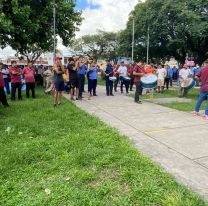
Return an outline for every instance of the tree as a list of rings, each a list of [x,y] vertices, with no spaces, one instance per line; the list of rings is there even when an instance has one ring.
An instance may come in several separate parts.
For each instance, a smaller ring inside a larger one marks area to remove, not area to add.
[[[9,1],[0,0],[0,44],[2,48],[9,45],[20,55],[25,56],[29,62],[29,60],[34,62],[42,53],[52,50],[53,46],[53,12],[54,0],[7,0]],[[68,46],[75,34],[75,32],[80,24],[81,20],[81,14],[74,10],[75,5],[74,1],[56,0],[56,29],[56,34],[60,36],[63,40],[63,45]]]
[[[93,35],[87,35],[83,36],[80,38],[75,40],[73,44],[73,49],[77,52],[81,53],[86,54],[91,58],[98,60],[98,58],[104,58],[115,59],[116,57],[116,52],[118,45],[118,34],[116,33],[110,32],[98,31],[98,33]]]
[[[150,57],[153,61],[158,59],[165,60],[173,57],[181,63],[184,63],[187,54],[194,57],[197,63],[201,64],[205,60],[208,58],[208,18],[208,1],[198,0],[186,0],[182,1],[178,0],[165,0],[167,1],[159,0],[146,0],[145,2],[137,4],[135,8],[130,15],[127,27],[120,37],[120,41],[124,41],[126,39],[124,46],[120,50],[124,49],[126,44],[127,45],[131,44],[132,18],[135,18],[136,27],[135,28],[135,52],[138,52],[138,58],[145,57],[147,37],[147,28],[150,27]],[[127,49],[128,54],[130,54],[130,49]]]

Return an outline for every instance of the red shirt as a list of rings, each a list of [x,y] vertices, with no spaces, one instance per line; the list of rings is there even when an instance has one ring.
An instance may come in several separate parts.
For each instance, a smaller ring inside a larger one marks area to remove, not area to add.
[[[21,73],[22,73],[20,69],[21,68],[15,67],[17,68],[10,67],[9,70],[11,78],[11,83],[21,83]],[[17,72],[20,74],[13,74],[13,72]]]
[[[202,93],[203,92],[208,92],[208,65],[206,66],[199,71],[201,72],[198,72],[196,76],[197,76],[199,77],[202,84],[200,89]]]
[[[133,69],[133,67],[129,67],[127,72],[131,75],[129,76],[133,76],[134,67]]]
[[[35,72],[34,68],[25,67],[23,70],[23,72],[24,78],[26,83],[35,83]]]
[[[138,66],[135,66],[134,68],[134,72],[139,73],[144,73],[144,69]],[[135,76],[134,78],[134,82],[135,84],[140,82],[141,77],[139,76]]]
[[[4,87],[4,80],[3,75],[0,71],[0,87]]]

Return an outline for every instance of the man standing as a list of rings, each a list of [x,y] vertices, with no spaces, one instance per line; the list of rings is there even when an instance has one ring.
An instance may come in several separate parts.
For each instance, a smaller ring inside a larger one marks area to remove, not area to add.
[[[179,97],[183,97],[187,96],[188,91],[186,87],[187,87],[187,83],[188,79],[192,77],[191,71],[188,69],[188,65],[186,64],[185,63],[183,67],[180,71],[179,73],[179,77],[181,84],[180,82]]]
[[[144,62],[140,61],[134,68],[134,70],[133,74],[135,78],[134,77],[134,82],[136,86],[135,99],[135,103],[142,104],[142,103],[139,98],[140,95],[142,95],[142,87],[140,79],[141,81],[141,76],[142,78],[145,74],[144,69]]]
[[[5,65],[4,65],[1,70],[2,75],[3,73],[4,84],[8,95],[10,94],[10,90],[9,79],[9,75],[8,77],[9,73],[9,70],[7,66]]]
[[[84,91],[85,77],[86,72],[87,68],[84,61],[84,58],[81,56],[77,62],[76,67],[78,75],[79,89],[79,99],[82,99],[82,95]]]
[[[166,76],[166,69],[161,66],[163,65],[159,64],[158,67],[156,74],[157,74],[158,80],[157,84],[158,88],[158,91],[159,93],[164,91],[164,80]]]
[[[2,102],[3,106],[8,107],[9,105],[7,101],[6,95],[4,89],[4,80],[2,71],[3,65],[4,64],[0,63],[0,102]]]
[[[69,77],[71,85],[71,89],[70,92],[71,96],[71,100],[73,101],[75,100],[74,97],[74,93],[76,88],[76,100],[78,100],[79,94],[79,86],[78,81],[77,68],[75,66],[75,61],[73,57],[72,57],[68,59],[69,65],[68,63],[67,68],[69,72]]]
[[[125,85],[127,95],[128,93],[129,88],[130,80],[129,81],[125,78],[128,77],[128,73],[127,68],[124,63],[125,62],[121,62],[121,64],[118,69],[117,72],[119,75],[121,83],[121,88],[120,86],[121,92],[122,94],[123,92],[123,85]]]
[[[114,96],[113,93],[113,81],[110,80],[110,77],[113,77],[114,70],[112,65],[111,64],[109,60],[107,60],[107,64],[103,71],[104,71],[106,83],[106,92],[107,96]]]
[[[195,79],[201,82],[200,94],[196,105],[196,106],[194,114],[195,116],[199,116],[199,112],[201,105],[204,100],[206,100],[207,103],[206,106],[205,114],[204,119],[208,120],[208,61],[206,61],[206,66],[199,71],[196,75]]]
[[[35,75],[36,73],[34,67],[33,69],[33,64],[32,62],[28,62],[28,66],[23,69],[23,73],[26,84],[26,97],[29,98],[30,94],[29,96],[30,89],[32,93],[32,97],[35,98]]]
[[[166,69],[166,74],[165,81],[166,89],[168,90],[169,89],[169,85],[172,86],[173,71],[173,70],[174,69],[170,68],[169,64]]]
[[[17,67],[17,63],[16,61],[12,61],[11,63],[11,67],[9,69],[10,74],[11,78],[11,100],[14,101],[15,101],[16,97],[16,89],[18,89],[18,99],[21,100],[22,100],[21,87],[22,89],[21,77],[21,73],[22,73],[20,69],[20,68]]]

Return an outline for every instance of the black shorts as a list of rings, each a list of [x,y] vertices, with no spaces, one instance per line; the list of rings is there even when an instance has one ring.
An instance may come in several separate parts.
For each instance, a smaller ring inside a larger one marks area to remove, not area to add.
[[[57,92],[61,92],[64,91],[64,85],[65,87],[64,82],[65,81],[56,81],[55,83],[55,87]]]
[[[74,78],[76,79],[70,79],[71,87],[71,88],[75,89],[73,88],[78,88],[79,84],[78,83],[78,78]]]

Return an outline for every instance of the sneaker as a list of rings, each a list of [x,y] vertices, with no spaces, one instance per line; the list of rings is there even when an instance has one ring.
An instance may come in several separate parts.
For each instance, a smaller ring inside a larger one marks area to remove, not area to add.
[[[204,115],[203,118],[204,120],[208,120],[208,115]]]
[[[199,116],[199,113],[195,111],[194,111],[193,115],[195,116]]]
[[[141,104],[143,103],[140,101],[134,103]]]
[[[110,96],[114,96],[114,94],[110,94]]]

